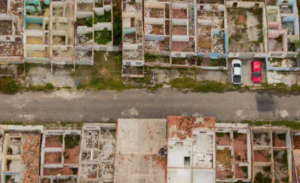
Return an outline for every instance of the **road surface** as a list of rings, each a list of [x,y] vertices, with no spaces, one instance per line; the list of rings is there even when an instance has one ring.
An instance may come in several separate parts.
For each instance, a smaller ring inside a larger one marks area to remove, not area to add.
[[[292,120],[299,121],[300,117],[300,95],[281,96],[269,94],[262,94],[254,92],[238,93],[240,92],[214,93],[184,93],[170,89],[163,89],[159,91],[153,92],[142,90],[130,90],[119,92],[112,91],[92,92],[86,92],[62,90],[49,93],[37,92],[33,92],[19,93],[15,95],[0,95],[1,104],[0,107],[0,121],[44,122],[69,121],[101,122],[110,121],[114,121],[118,118],[165,118],[171,115],[190,115],[199,117],[206,116],[213,116],[218,121],[264,120]]]

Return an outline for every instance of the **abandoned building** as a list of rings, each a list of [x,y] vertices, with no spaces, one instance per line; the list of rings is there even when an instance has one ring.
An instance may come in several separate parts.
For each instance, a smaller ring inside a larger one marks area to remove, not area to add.
[[[23,63],[23,55],[24,57],[23,50],[23,15],[22,8],[23,10],[23,5],[21,0],[6,0],[2,1],[1,0],[0,9],[0,60],[0,64],[5,64],[10,63],[14,64]]]
[[[77,183],[77,176],[79,160],[81,134],[81,130],[45,130],[43,134],[41,153],[41,164],[40,177],[42,183],[47,183],[45,182],[51,183],[56,181],[59,182],[67,182],[72,183],[70,182]]]
[[[297,179],[292,181],[299,183],[300,181],[300,135],[299,131],[297,131],[292,133],[292,140],[293,150],[292,148],[293,152],[292,151],[293,155],[293,159],[294,163],[293,170],[293,174],[295,174],[295,176],[293,176]]]
[[[121,5],[122,7],[122,38],[123,42],[122,55],[122,61],[123,65],[122,70],[122,77],[144,77],[144,41],[143,18],[143,1],[139,0],[123,0]]]
[[[216,182],[216,160],[215,137],[215,123],[214,118],[207,118],[209,117],[201,118],[190,117],[176,116],[169,116],[168,119],[167,131],[168,141],[168,152],[167,175],[167,183],[179,183],[183,182],[188,183],[204,182],[208,183],[212,183]]]
[[[1,140],[0,138],[2,144],[1,149],[1,182],[6,183],[10,183],[14,182],[19,183],[26,182],[39,183],[39,173],[40,151],[41,134],[43,131],[43,126],[23,126],[1,125],[0,128],[1,136]]]
[[[254,127],[251,129],[252,135],[251,139],[252,147],[252,158],[253,162],[252,166],[253,172],[252,178],[254,182],[257,181],[262,180],[266,182],[281,182],[292,183],[292,151],[291,142],[290,129],[282,127]]]
[[[77,130],[66,128],[48,129],[43,126],[28,126],[0,125],[0,177],[2,183],[20,183],[24,182],[41,183],[88,183],[92,182],[109,183],[129,183],[141,181],[149,183],[196,183],[203,182],[207,183],[224,182],[280,182],[285,183],[300,182],[300,133],[296,131],[291,132],[289,128],[272,126],[250,127],[246,124],[232,123],[215,123],[215,118],[209,117],[170,116],[166,119],[118,119],[117,124],[107,123],[87,123]]]
[[[114,173],[115,149],[116,129],[116,125],[114,124],[93,123],[89,123],[84,125],[82,130],[81,145],[79,161],[80,161],[79,166],[78,181],[79,183],[100,182],[113,183],[114,177]]]
[[[216,154],[217,158],[216,163],[217,170],[216,171],[217,182],[225,181],[228,182],[234,182],[238,181],[249,182],[251,181],[251,147],[250,130],[247,124],[236,124],[216,123]]]

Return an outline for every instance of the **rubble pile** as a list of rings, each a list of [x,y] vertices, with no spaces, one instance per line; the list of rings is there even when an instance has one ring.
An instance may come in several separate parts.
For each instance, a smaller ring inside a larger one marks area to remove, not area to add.
[[[113,165],[110,164],[105,162],[100,162],[99,164],[98,162],[99,172],[98,177],[101,178],[113,178],[113,174],[114,170]]]
[[[83,147],[90,148],[97,148],[99,144],[98,145],[99,141],[98,143],[99,139],[99,131],[84,131],[83,139],[82,142],[83,140],[82,144],[83,142]]]
[[[146,41],[145,46],[146,49],[151,50],[160,50],[159,43],[159,41]]]
[[[77,34],[77,42],[78,40],[77,44],[82,44],[89,43],[87,42],[91,40],[91,38],[86,36],[86,34]]]
[[[20,38],[16,38],[16,41],[14,42],[0,42],[0,47],[1,53],[0,51],[0,56],[22,56],[22,42]]]
[[[163,18],[164,16],[164,14],[163,9],[153,8],[147,8],[145,11],[145,16],[148,17],[159,18]]]
[[[10,20],[4,20],[0,21],[0,35],[12,35],[12,21]]]
[[[40,136],[36,134],[27,134],[29,135],[24,135],[22,141],[23,145],[22,150],[22,165],[23,163],[25,169],[24,176],[24,182],[38,183],[39,181],[39,168],[40,148]]]
[[[81,178],[96,178],[97,176],[97,165],[83,165],[81,171]]]
[[[92,51],[86,50],[76,50],[75,54],[76,60],[81,60],[79,61],[87,60],[91,60],[92,58]]]

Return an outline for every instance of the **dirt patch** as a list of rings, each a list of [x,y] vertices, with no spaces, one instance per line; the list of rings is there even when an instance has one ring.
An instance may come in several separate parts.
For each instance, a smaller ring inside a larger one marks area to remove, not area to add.
[[[224,133],[220,132],[222,133],[216,133],[216,140],[217,144],[222,146],[222,145],[226,146],[226,145],[230,146],[232,145],[232,141],[230,139],[230,134],[228,133]],[[223,133],[223,137],[222,135]]]
[[[39,169],[40,149],[40,136],[38,135],[24,135],[23,138],[24,143],[22,149],[22,159],[25,166],[24,179],[23,181],[24,183],[28,182],[33,183],[37,183],[39,179]]]
[[[187,10],[185,9],[174,9],[172,10],[173,14],[172,12],[173,15],[173,18],[187,19]]]
[[[173,30],[172,31],[173,35],[187,35],[187,26],[185,25],[173,25]]]
[[[289,182],[288,179],[289,179],[288,172],[288,161],[287,152],[286,150],[284,151],[273,151],[274,161],[274,168],[275,182],[279,182],[280,181],[285,182]]]
[[[154,162],[154,160],[155,160],[159,167],[163,168],[162,169],[166,170],[167,166],[167,159],[166,157],[162,158],[164,157],[160,157],[155,154],[153,155],[144,155],[144,157],[145,161],[151,163],[149,162]]]
[[[50,153],[45,153],[45,164],[60,164],[62,161],[61,162],[62,154],[61,152],[48,152]]]
[[[8,20],[4,20],[0,21],[0,35],[12,35],[12,21]]]
[[[189,42],[173,41],[172,42],[172,51],[176,51],[189,52],[193,52],[194,50],[194,43],[193,38],[190,38]]]
[[[216,161],[217,165],[217,177],[222,178],[231,178],[233,174],[232,170],[232,161],[231,152],[228,147],[223,150],[217,150],[217,157]]]
[[[247,162],[247,136],[246,134],[243,134],[239,135],[237,139],[234,139],[234,148],[235,160],[238,162]]]
[[[269,155],[269,153],[265,151],[254,151],[254,162],[268,162],[270,161],[271,155]]]
[[[159,18],[163,18],[163,14],[164,16],[163,11],[164,13],[163,9],[159,8],[146,8],[145,12],[146,16],[146,17]]]
[[[45,147],[62,147],[62,136],[47,136],[46,138]]]
[[[175,136],[176,135],[182,140],[186,139],[187,137],[192,138],[192,136],[193,124],[196,119],[195,117],[169,117],[168,120],[169,121],[168,123],[169,137],[171,138]]]
[[[240,167],[239,165],[235,165],[235,178],[240,178],[245,179],[243,178],[248,178],[247,173],[247,171],[248,167]]]
[[[294,149],[300,149],[300,136],[293,136],[293,141]],[[300,174],[299,173],[299,175],[300,175]]]
[[[78,145],[73,148],[71,149],[66,149],[65,151],[64,158],[65,156],[64,160],[64,164],[78,164],[79,160],[80,146],[81,145]]]
[[[44,176],[53,175],[59,175],[57,174],[66,175],[75,175],[77,174],[77,170],[79,169],[72,169],[68,166],[64,166],[63,168],[45,168],[44,171]]]
[[[284,134],[273,134],[273,138],[275,147],[286,147],[286,135]]]

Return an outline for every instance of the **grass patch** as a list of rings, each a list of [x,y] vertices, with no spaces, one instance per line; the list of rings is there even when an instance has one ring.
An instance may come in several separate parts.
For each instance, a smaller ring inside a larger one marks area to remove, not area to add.
[[[20,89],[20,84],[14,79],[10,77],[6,77],[8,78],[1,78],[0,81],[0,92],[3,93],[8,94],[12,94],[17,93]]]
[[[78,145],[80,141],[80,135],[66,135],[65,138],[65,146],[67,149],[71,149]]]
[[[296,130],[300,130],[300,123],[295,121],[253,121],[245,120],[240,123],[245,123],[249,125],[250,126],[262,126],[266,125],[275,126],[285,126],[292,129]]]
[[[173,88],[176,88],[180,90],[183,89],[190,89],[195,92],[223,92],[228,91],[234,88],[235,87],[230,84],[224,84],[219,82],[206,80],[201,81],[197,81],[194,79],[188,77],[186,78],[178,78],[171,81],[170,83]]]
[[[121,9],[121,0],[116,0],[114,1],[116,5],[114,6],[113,7],[113,45],[118,46],[120,46],[122,42],[122,26]]]
[[[242,171],[246,174],[244,178],[245,178],[249,177],[247,176],[248,174],[248,167],[241,167]]]
[[[286,141],[286,134],[277,134],[278,138],[283,141]]]
[[[272,182],[272,178],[271,180],[270,176],[267,175],[265,176],[260,172],[256,174],[255,179],[255,183],[271,183]]]
[[[170,63],[170,57],[167,56],[155,55],[148,53],[146,53],[145,56],[145,61],[148,62],[153,62],[157,61],[165,63]]]
[[[55,87],[50,83],[46,83],[46,85],[39,85],[37,86],[29,85],[29,87],[25,87],[24,89],[28,91],[51,91],[55,89]]]
[[[104,45],[110,42],[111,40],[112,42],[112,32],[110,31],[106,28],[102,29],[104,30],[99,31],[95,31],[94,33],[95,37],[94,42],[95,40],[95,43]]]
[[[224,133],[220,132],[216,132],[216,136],[220,138],[224,136]]]
[[[111,22],[111,10],[106,11],[105,9],[104,11],[104,15],[97,15],[95,11],[94,14],[94,24],[97,24],[99,22]]]
[[[242,137],[242,134],[237,132],[235,132],[233,133],[234,139],[238,139],[241,135]]]
[[[89,66],[78,66],[72,76],[80,80],[80,82],[77,88],[80,89],[103,90],[119,90],[128,89],[131,87],[122,84],[126,79],[121,77],[122,63],[122,56],[121,52],[111,52],[110,51],[108,55],[104,55],[106,52],[99,51],[101,52],[94,52],[94,63],[93,67]],[[108,57],[106,62],[105,57]]]
[[[77,20],[76,21],[87,26],[88,27],[92,27],[93,25],[93,18],[91,17],[87,17],[89,18],[77,18]]]

